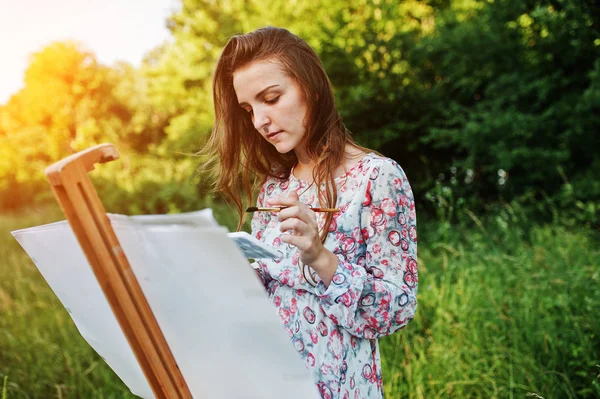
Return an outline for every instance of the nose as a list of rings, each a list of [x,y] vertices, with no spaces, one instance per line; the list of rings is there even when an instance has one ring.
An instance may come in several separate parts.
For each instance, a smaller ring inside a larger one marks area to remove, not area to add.
[[[253,110],[253,114],[252,118],[254,126],[256,130],[260,131],[264,130],[265,127],[269,125],[270,121],[270,119],[267,113],[262,107],[255,107],[257,108]]]

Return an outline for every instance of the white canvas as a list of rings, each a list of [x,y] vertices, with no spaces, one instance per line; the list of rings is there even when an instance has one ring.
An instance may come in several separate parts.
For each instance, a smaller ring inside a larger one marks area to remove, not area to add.
[[[197,398],[249,398],[264,399],[285,397],[292,399],[319,398],[316,387],[291,343],[247,258],[228,235],[226,229],[218,226],[210,210],[186,214],[136,216],[108,215],[114,230],[193,396]],[[15,231],[13,235],[31,258],[71,316],[81,334],[123,381],[133,393],[143,398],[154,398],[152,392],[68,223],[64,221]],[[275,249],[268,247],[260,251],[270,251]]]

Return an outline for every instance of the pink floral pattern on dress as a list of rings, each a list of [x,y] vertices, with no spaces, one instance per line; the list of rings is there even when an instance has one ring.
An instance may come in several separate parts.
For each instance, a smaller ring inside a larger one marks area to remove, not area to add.
[[[313,377],[322,398],[333,399],[383,398],[380,354],[377,339],[403,328],[414,316],[417,305],[417,242],[415,206],[411,187],[402,169],[395,161],[372,153],[367,155],[345,175],[335,179],[338,195],[337,207],[342,211],[335,215],[324,245],[339,258],[338,267],[330,285],[326,287],[315,274],[317,284],[314,288],[305,281],[298,266],[299,253],[296,248],[281,241],[278,221],[276,213],[258,212],[253,215],[252,232],[258,239],[281,250],[284,254],[283,258],[258,261],[258,267],[270,299],[274,305],[291,340]],[[311,206],[319,206],[316,187],[291,175],[287,180],[268,178],[259,191],[257,206],[264,206],[267,198],[297,192],[301,201]],[[325,214],[316,213],[319,226],[323,227]]]

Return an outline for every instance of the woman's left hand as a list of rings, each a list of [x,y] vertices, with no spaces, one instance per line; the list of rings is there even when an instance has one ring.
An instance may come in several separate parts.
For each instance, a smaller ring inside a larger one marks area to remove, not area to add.
[[[278,219],[281,223],[280,228],[282,232],[290,231],[292,234],[283,234],[280,241],[296,246],[300,252],[300,260],[305,264],[310,266],[319,276],[324,282],[328,285],[336,270],[338,262],[337,256],[323,246],[321,241],[315,212],[310,209],[306,204],[300,202],[297,192],[293,192],[287,197],[280,196],[272,198],[268,202],[268,206],[283,206],[288,207],[278,212]]]

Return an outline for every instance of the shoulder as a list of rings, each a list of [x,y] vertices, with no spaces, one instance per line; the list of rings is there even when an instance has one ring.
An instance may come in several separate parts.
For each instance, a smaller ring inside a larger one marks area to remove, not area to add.
[[[365,156],[362,163],[363,174],[368,175],[370,180],[376,180],[380,182],[392,181],[392,179],[397,178],[407,179],[404,171],[398,162],[390,158],[372,153],[370,153]]]
[[[364,180],[368,180],[366,187],[368,193],[373,199],[381,197],[398,196],[406,197],[408,199],[412,199],[413,195],[411,186],[404,171],[398,162],[390,158],[371,153],[365,160],[363,167]]]

